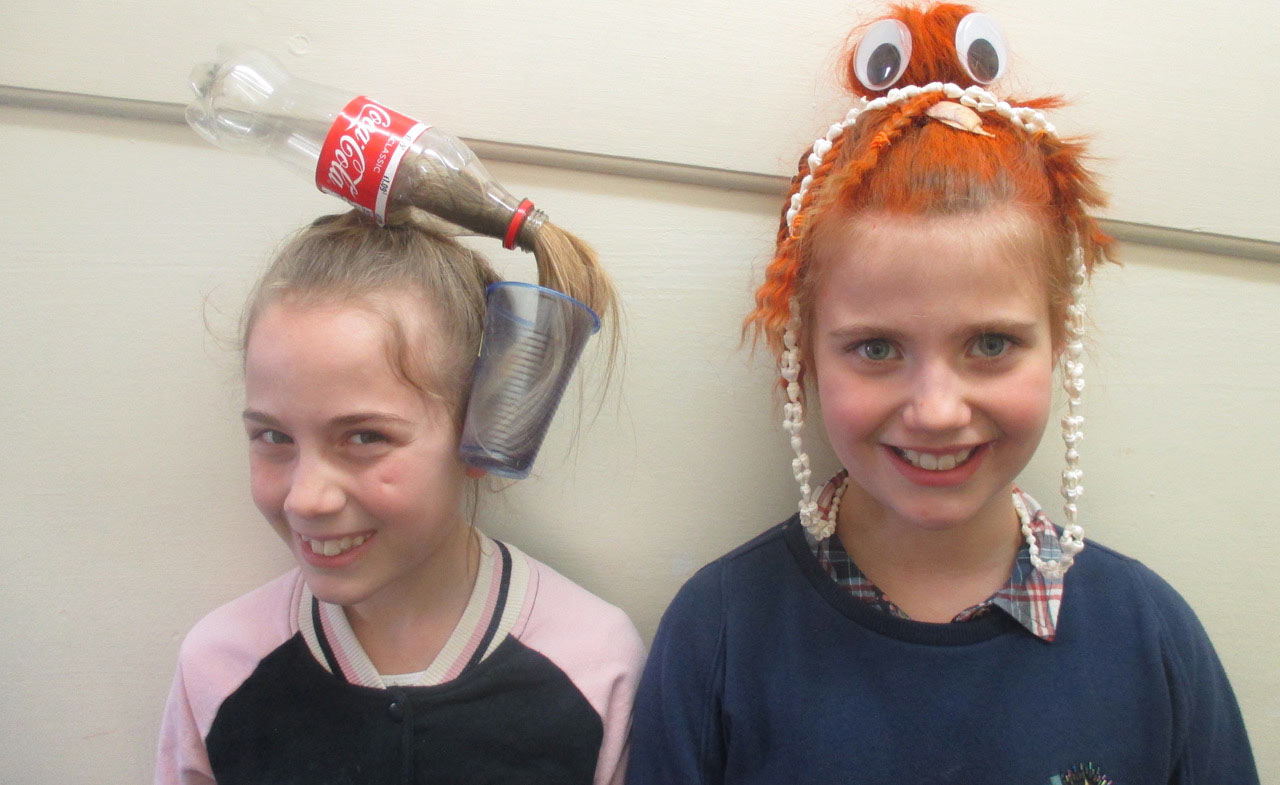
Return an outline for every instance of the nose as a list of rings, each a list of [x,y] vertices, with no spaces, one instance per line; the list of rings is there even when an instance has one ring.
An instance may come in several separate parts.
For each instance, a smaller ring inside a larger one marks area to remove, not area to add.
[[[972,412],[968,401],[965,380],[945,362],[932,362],[921,366],[911,378],[909,396],[903,412],[903,422],[909,429],[925,431],[947,431],[960,429],[968,425],[972,417]]]
[[[284,502],[284,510],[289,515],[305,519],[313,519],[338,512],[345,505],[345,495],[336,472],[321,457],[303,453],[299,456],[293,470],[289,489]]]

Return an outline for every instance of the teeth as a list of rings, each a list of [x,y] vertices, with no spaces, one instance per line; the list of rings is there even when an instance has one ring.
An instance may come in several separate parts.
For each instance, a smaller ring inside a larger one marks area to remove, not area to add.
[[[368,536],[362,535],[354,537],[346,537],[339,539],[319,540],[303,536],[303,540],[311,549],[316,554],[327,556],[336,556],[362,544],[367,540]]]
[[[966,461],[972,453],[972,449],[967,449],[954,453],[940,456],[928,453],[921,453],[914,450],[898,449],[898,453],[914,466],[931,471],[943,471],[952,469]]]

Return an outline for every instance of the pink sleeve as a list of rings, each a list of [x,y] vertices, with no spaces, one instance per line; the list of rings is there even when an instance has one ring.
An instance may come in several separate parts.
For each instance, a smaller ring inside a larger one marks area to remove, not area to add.
[[[620,649],[618,666],[603,699],[597,709],[601,711],[604,728],[604,734],[594,782],[598,785],[622,785],[625,777],[633,702],[644,663],[645,653],[640,637],[628,618],[623,614],[626,630],[619,630],[612,643]]]
[[[624,778],[633,699],[644,662],[645,652],[640,636],[625,612],[596,597],[545,565],[531,559],[537,573],[536,593],[526,627],[517,635],[522,642],[546,656],[568,676],[601,717],[603,736],[594,781],[596,785],[621,784]]]
[[[186,687],[182,665],[180,659],[162,719],[154,781],[155,785],[210,785],[214,783],[202,735],[197,726]]]
[[[296,569],[209,613],[189,631],[181,646],[175,675],[162,720],[154,781],[155,785],[209,785],[214,782],[204,741],[223,701],[247,679],[265,656],[288,640],[297,631],[293,613],[303,584]]]

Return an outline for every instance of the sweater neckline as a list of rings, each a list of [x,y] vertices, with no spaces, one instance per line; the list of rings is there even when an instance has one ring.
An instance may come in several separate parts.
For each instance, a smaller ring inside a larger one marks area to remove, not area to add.
[[[426,670],[392,679],[396,686],[432,687],[452,681],[493,654],[508,635],[515,633],[536,590],[536,578],[522,553],[477,531],[480,553],[479,568],[466,608],[447,642]],[[384,689],[390,686],[369,659],[349,623],[342,607],[318,600],[304,583],[296,608],[296,624],[315,660],[324,668],[345,681],[361,686]]]
[[[908,643],[938,646],[970,645],[987,641],[1004,634],[1021,632],[1031,635],[1013,619],[1004,613],[992,613],[963,622],[932,623],[896,617],[879,611],[870,605],[854,598],[835,583],[822,567],[808,546],[797,513],[782,525],[782,536],[791,555],[808,581],[824,600],[847,618],[876,633]]]
[[[1054,641],[1063,590],[1063,578],[1048,578],[1032,565],[1028,542],[1022,542],[1010,570],[1009,578],[1004,585],[981,603],[972,606],[956,615],[954,621],[968,621],[983,612],[1005,612],[1036,636],[1048,642]],[[805,541],[825,573],[847,592],[860,601],[868,603],[880,611],[907,618],[862,572],[834,533],[820,540],[805,531]],[[1041,559],[1053,560],[1061,557],[1059,534],[1038,503],[1015,485],[1011,501],[1025,531],[1030,528],[1039,547]],[[818,514],[824,518],[828,516],[838,492],[848,480],[848,469],[841,469],[824,487],[817,498]]]

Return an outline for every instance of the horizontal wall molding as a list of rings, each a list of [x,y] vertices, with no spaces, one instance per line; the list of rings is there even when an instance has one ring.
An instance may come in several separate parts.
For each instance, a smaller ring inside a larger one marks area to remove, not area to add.
[[[789,180],[779,176],[645,159],[609,155],[472,138],[464,138],[481,159],[700,186],[710,188],[784,196]],[[0,106],[53,111],[77,115],[185,125],[184,106],[176,103],[158,102],[0,85]],[[1280,263],[1280,243],[1159,226],[1103,219],[1104,231],[1123,242]]]

